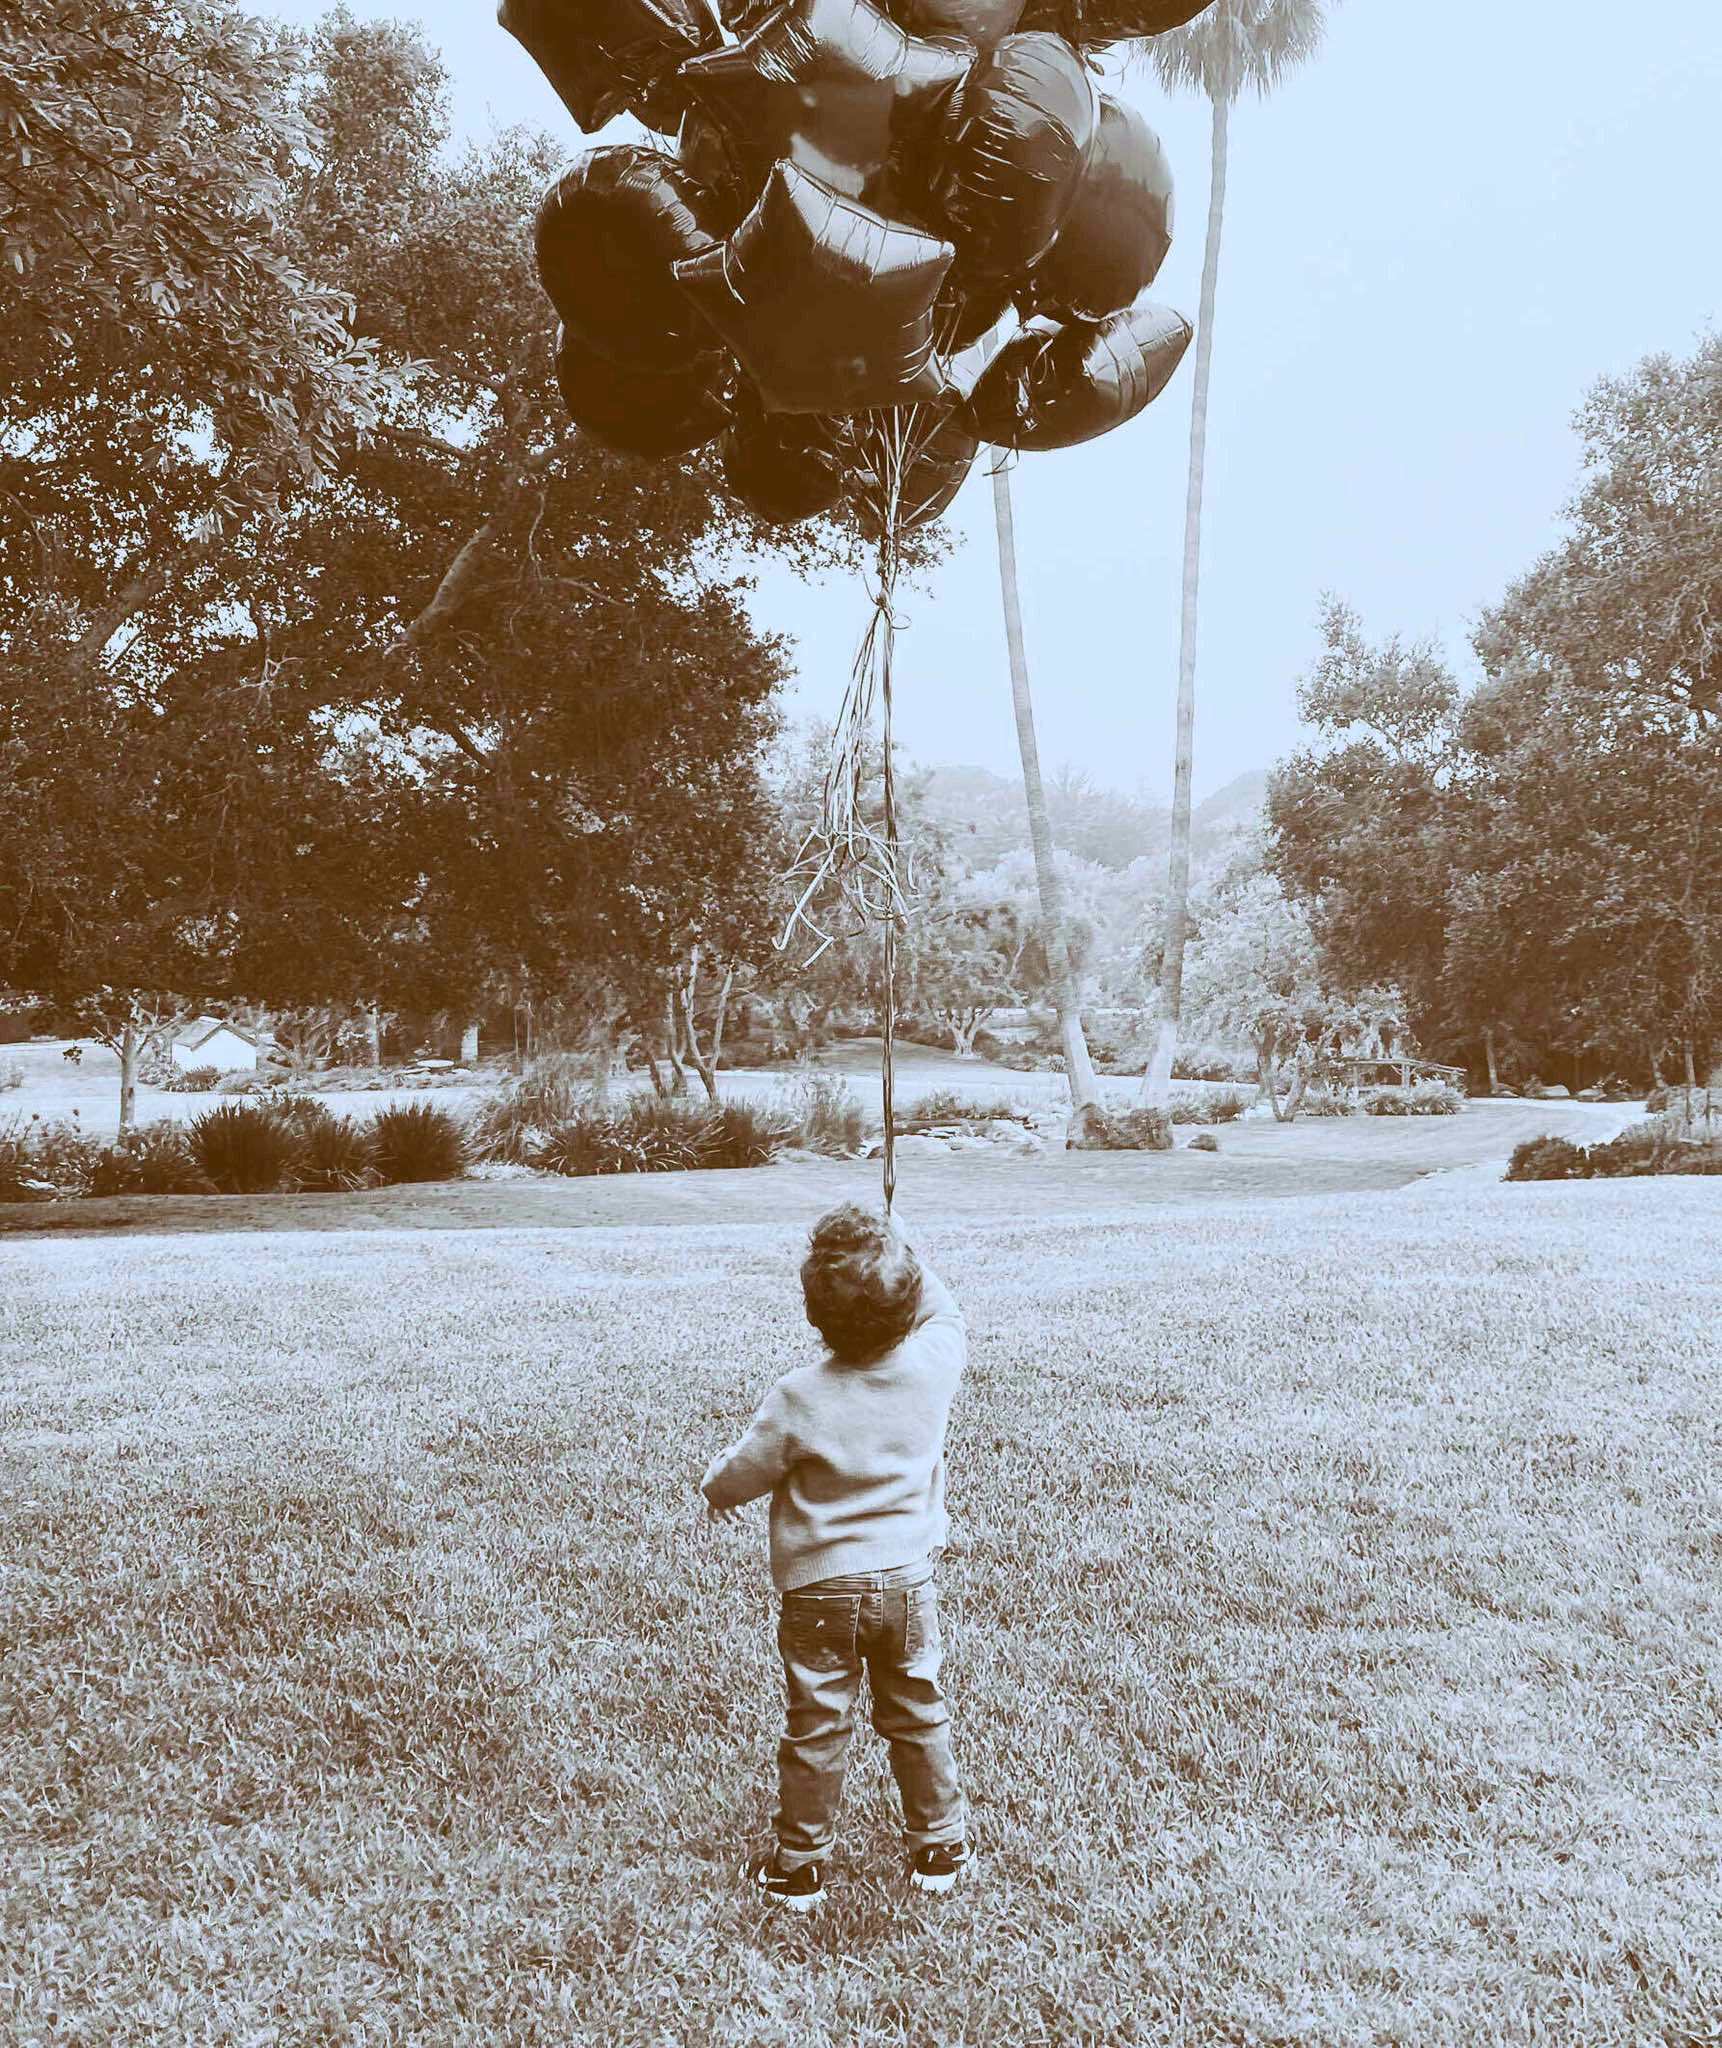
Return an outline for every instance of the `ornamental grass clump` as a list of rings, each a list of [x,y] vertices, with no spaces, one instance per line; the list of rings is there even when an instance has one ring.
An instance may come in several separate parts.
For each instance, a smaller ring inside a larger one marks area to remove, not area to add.
[[[1023,1121],[1026,1113],[1005,1098],[975,1099],[961,1096],[950,1088],[938,1088],[917,1099],[898,1115],[896,1127],[899,1134],[922,1133],[936,1126],[953,1124],[982,1125],[997,1121]]]
[[[803,1148],[829,1156],[849,1156],[861,1150],[871,1132],[871,1122],[855,1092],[839,1077],[811,1073],[788,1092],[784,1105],[795,1126],[794,1142]]]
[[[1403,1117],[1444,1116],[1459,1114],[1467,1104],[1465,1096],[1447,1083],[1436,1080],[1424,1080],[1408,1088],[1389,1088],[1378,1090],[1369,1097],[1364,1106],[1367,1115],[1380,1117],[1394,1116]]]
[[[373,1130],[352,1120],[325,1112],[321,1121],[313,1123],[306,1133],[296,1169],[296,1186],[307,1192],[352,1192],[377,1184]]]
[[[1206,1126],[1236,1121],[1255,1098],[1256,1091],[1251,1088],[1229,1085],[1222,1087],[1172,1089],[1170,1099],[1171,1122],[1175,1125]],[[1304,1107],[1307,1112],[1309,1099],[1306,1094]]]
[[[781,1113],[744,1101],[721,1104],[709,1118],[701,1163],[710,1168],[751,1168],[767,1165],[796,1140],[796,1126]]]
[[[520,1075],[506,1084],[481,1106],[471,1124],[471,1141],[476,1154],[484,1159],[512,1164],[529,1164],[547,1135],[582,1114],[592,1105],[591,1081],[579,1062],[569,1055],[551,1054],[530,1061]]]
[[[370,1133],[373,1163],[378,1180],[390,1185],[455,1179],[463,1176],[470,1154],[470,1142],[463,1122],[446,1109],[426,1102],[386,1108],[375,1117]]]
[[[570,1177],[760,1166],[768,1163],[796,1140],[797,1130],[791,1117],[741,1101],[707,1108],[671,1098],[638,1097],[615,1109],[587,1108],[561,1122],[534,1145],[528,1162],[545,1170]]]
[[[274,1107],[232,1102],[207,1111],[193,1120],[186,1131],[191,1155],[216,1191],[226,1194],[251,1194],[276,1192],[290,1179],[302,1146],[302,1137],[291,1119],[277,1114]]]

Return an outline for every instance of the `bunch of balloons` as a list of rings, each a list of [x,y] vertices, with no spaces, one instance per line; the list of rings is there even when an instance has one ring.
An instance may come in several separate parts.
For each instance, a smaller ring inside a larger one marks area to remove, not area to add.
[[[591,132],[625,109],[667,144],[594,148],[546,196],[535,231],[540,277],[562,320],[557,370],[575,424],[610,448],[667,459],[719,438],[728,488],[761,519],[790,523],[833,511],[847,497],[883,541],[940,514],[956,495],[983,441],[1008,449],[1049,450],[1089,440],[1135,417],[1167,384],[1191,339],[1186,319],[1144,298],[1171,246],[1173,181],[1162,145],[1138,113],[1096,89],[1085,52],[1099,44],[1161,33],[1202,13],[1207,0],[740,0],[725,18],[704,0],[502,0],[499,19],[530,51],[582,128]]]

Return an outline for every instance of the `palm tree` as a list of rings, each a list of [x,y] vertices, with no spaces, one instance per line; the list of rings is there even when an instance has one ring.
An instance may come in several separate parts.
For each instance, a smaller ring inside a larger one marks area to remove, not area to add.
[[[1181,1008],[1183,963],[1188,924],[1194,705],[1201,524],[1216,292],[1227,180],[1229,123],[1232,106],[1247,86],[1264,96],[1290,71],[1316,54],[1325,34],[1329,0],[1217,0],[1187,26],[1164,32],[1146,45],[1148,60],[1167,89],[1204,92],[1213,104],[1211,188],[1197,337],[1183,573],[1175,778],[1164,949],[1159,983],[1155,1043],[1143,1084],[1143,1099],[1163,1104],[1168,1100]]]
[[[1056,1003],[1071,1101],[1073,1126],[1099,1097],[1082,1026],[1078,988],[1069,952],[1062,888],[1056,869],[1051,831],[1038,755],[1022,625],[1007,458],[1003,450],[992,451],[992,474],[1002,590],[1014,707],[1040,904],[1044,950]]]

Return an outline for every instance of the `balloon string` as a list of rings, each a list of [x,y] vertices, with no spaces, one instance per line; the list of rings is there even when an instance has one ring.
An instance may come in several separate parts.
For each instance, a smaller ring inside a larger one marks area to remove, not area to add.
[[[887,481],[885,511],[880,544],[879,581],[883,611],[880,682],[883,765],[883,816],[887,861],[894,885],[893,898],[888,904],[883,936],[884,1024],[882,1056],[882,1093],[884,1130],[883,1185],[885,1214],[891,1214],[896,1184],[895,1151],[894,1068],[896,1017],[896,944],[901,856],[895,789],[893,710],[893,663],[896,626],[894,603],[905,447],[912,422],[893,417],[894,438],[886,456]]]

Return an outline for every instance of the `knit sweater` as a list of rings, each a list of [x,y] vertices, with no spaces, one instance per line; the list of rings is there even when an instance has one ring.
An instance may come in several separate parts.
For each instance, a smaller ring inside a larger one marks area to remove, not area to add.
[[[769,1392],[743,1436],[711,1462],[701,1488],[713,1509],[734,1508],[770,1492],[770,1565],[775,1588],[784,1593],[829,1577],[881,1570],[917,1560],[944,1543],[947,1531],[943,1451],[948,1411],[967,1359],[967,1327],[954,1297],[925,1264],[919,1321],[898,1345],[866,1364],[844,1364],[832,1356],[784,1375]]]

